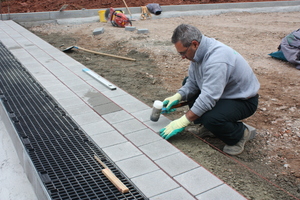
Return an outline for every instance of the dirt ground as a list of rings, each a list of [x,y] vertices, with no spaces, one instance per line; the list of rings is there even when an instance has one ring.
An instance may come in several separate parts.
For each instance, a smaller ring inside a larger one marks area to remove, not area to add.
[[[173,137],[169,141],[193,159],[209,170],[249,199],[269,200],[278,199],[300,199],[300,193],[300,124],[299,113],[300,105],[299,80],[300,72],[292,64],[271,58],[268,54],[276,51],[281,39],[294,30],[298,29],[300,21],[299,12],[287,13],[261,13],[253,14],[245,12],[241,13],[230,13],[212,16],[193,16],[162,19],[139,20],[133,21],[133,25],[138,29],[148,28],[149,34],[141,34],[114,27],[109,23],[103,23],[97,22],[78,25],[58,25],[50,24],[31,28],[30,30],[61,50],[74,45],[100,52],[127,57],[136,58],[136,62],[111,57],[98,55],[78,50],[73,51],[67,54],[150,106],[156,99],[161,100],[175,93],[180,86],[183,79],[187,74],[189,62],[180,58],[170,40],[172,32],[177,25],[184,23],[195,25],[206,35],[215,38],[232,47],[245,57],[250,64],[261,84],[259,104],[259,108],[255,114],[244,121],[257,129],[258,135],[246,144],[245,151],[240,155],[231,157],[222,153],[223,143],[215,138],[206,138],[202,139],[187,131]],[[174,120],[183,115],[188,107],[184,107],[167,116]],[[93,36],[93,29],[103,27],[105,31],[99,35]]]

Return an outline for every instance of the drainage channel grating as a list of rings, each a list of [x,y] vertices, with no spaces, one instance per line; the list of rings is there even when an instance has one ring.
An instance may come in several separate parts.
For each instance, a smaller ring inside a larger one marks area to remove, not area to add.
[[[16,131],[26,150],[39,176],[51,199],[137,199],[147,199],[135,186],[113,163],[105,154],[102,150],[97,147],[76,124],[43,89],[26,70],[0,42],[0,98]],[[101,172],[102,166],[95,160],[94,155],[97,155],[108,167],[128,188],[130,192],[122,194]]]

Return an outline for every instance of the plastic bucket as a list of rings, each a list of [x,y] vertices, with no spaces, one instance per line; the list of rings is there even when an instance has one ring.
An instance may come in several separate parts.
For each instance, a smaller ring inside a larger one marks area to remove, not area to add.
[[[106,10],[99,10],[98,13],[99,14],[100,22],[107,22],[105,15]]]

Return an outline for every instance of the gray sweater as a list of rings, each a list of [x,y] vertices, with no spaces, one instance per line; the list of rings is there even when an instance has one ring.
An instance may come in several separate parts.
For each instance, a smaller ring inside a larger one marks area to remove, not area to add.
[[[201,92],[191,109],[192,112],[199,116],[212,109],[216,104],[219,99],[247,99],[256,95],[260,87],[260,84],[248,63],[241,55],[231,48],[224,44],[212,38],[207,37],[203,35],[202,40],[195,54],[194,58],[195,62],[191,62],[188,73],[189,77],[185,85],[180,88],[177,92],[182,95],[182,100],[186,100],[197,93]]]

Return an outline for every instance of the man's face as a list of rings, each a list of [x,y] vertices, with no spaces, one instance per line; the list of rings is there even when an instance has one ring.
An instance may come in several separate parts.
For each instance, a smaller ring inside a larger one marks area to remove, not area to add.
[[[188,47],[184,47],[182,43],[180,42],[182,41],[177,41],[179,42],[175,43],[175,47],[178,53],[179,53],[182,58],[182,59],[186,59],[185,58],[191,61],[195,61],[193,59],[196,51],[199,45],[200,44],[196,41],[192,41],[192,42]]]

